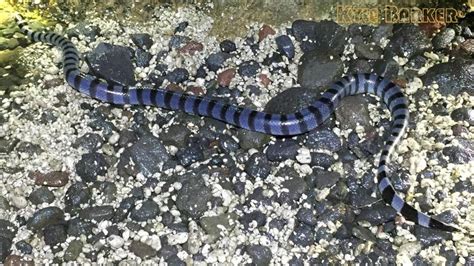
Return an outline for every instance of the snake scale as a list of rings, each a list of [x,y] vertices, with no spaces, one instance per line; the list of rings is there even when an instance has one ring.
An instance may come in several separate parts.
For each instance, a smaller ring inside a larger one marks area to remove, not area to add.
[[[81,93],[100,101],[121,105],[127,104],[134,105],[149,105],[167,109],[183,111],[191,114],[210,117],[248,130],[261,132],[266,134],[288,136],[301,134],[315,129],[331,116],[344,97],[359,94],[367,93],[377,95],[388,108],[392,116],[392,124],[389,137],[385,141],[381,154],[377,171],[378,188],[384,201],[391,206],[406,219],[424,227],[433,228],[448,231],[456,231],[457,229],[417,210],[402,199],[395,191],[389,177],[387,164],[391,155],[406,129],[409,117],[408,102],[401,90],[395,83],[374,74],[358,74],[346,76],[334,83],[321,96],[310,105],[294,113],[286,114],[277,114],[267,113],[218,102],[209,98],[156,88],[145,87],[123,86],[100,80],[99,78],[81,73],[79,67],[80,55],[74,44],[66,38],[53,32],[44,32],[32,31],[27,27],[27,23],[20,15],[16,15],[15,19],[21,31],[34,42],[43,42],[51,44],[62,49],[64,59],[63,68],[65,79],[70,86]]]

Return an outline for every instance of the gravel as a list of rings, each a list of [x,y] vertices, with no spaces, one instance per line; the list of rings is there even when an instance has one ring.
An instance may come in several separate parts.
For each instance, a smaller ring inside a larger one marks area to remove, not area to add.
[[[62,80],[58,52],[45,45],[33,45],[23,49],[20,59],[32,79],[13,87],[15,92],[0,98],[0,165],[2,169],[0,187],[0,258],[5,264],[27,261],[50,264],[76,261],[80,264],[131,263],[183,265],[188,264],[369,264],[450,263],[469,264],[472,258],[465,244],[470,240],[467,231],[452,234],[408,224],[382,201],[376,189],[374,168],[390,123],[384,106],[364,95],[346,98],[332,119],[311,132],[293,137],[275,137],[242,129],[212,120],[152,107],[110,105],[85,97],[67,86]],[[390,168],[394,187],[415,206],[466,230],[472,226],[467,217],[471,213],[473,145],[471,107],[472,60],[467,56],[466,47],[472,39],[466,32],[464,24],[442,28],[433,39],[417,26],[388,24],[373,26],[353,25],[346,28],[329,21],[297,21],[280,25],[250,24],[246,35],[219,41],[211,35],[212,20],[202,11],[183,8],[175,11],[160,6],[149,21],[139,24],[93,17],[86,22],[67,25],[63,31],[81,31],[73,41],[88,59],[90,71],[117,83],[129,84],[154,82],[161,86],[208,95],[239,105],[281,114],[294,112],[312,103],[329,84],[349,72],[375,72],[397,80],[409,98],[411,111],[410,130],[396,149]]]

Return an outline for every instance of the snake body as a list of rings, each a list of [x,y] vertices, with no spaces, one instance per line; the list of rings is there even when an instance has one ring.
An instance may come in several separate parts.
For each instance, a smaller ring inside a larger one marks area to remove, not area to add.
[[[21,16],[17,14],[15,18],[20,30],[34,42],[40,42],[49,43],[61,49],[64,57],[63,69],[65,78],[68,84],[81,93],[101,101],[121,105],[127,104],[134,105],[149,105],[172,110],[177,110],[192,114],[210,117],[248,130],[261,132],[267,134],[288,136],[300,134],[313,130],[329,118],[344,97],[359,94],[367,93],[377,95],[388,108],[392,116],[392,126],[381,153],[377,171],[378,188],[384,201],[391,206],[406,219],[424,227],[433,228],[449,231],[456,231],[455,227],[446,224],[417,210],[402,199],[395,191],[388,176],[387,164],[392,153],[405,131],[409,120],[408,102],[401,90],[395,83],[374,74],[357,74],[343,77],[339,81],[334,83],[321,96],[310,105],[294,113],[288,114],[275,114],[258,111],[218,102],[209,98],[156,88],[144,87],[124,86],[110,83],[93,76],[81,73],[79,67],[80,55],[74,44],[66,38],[53,32],[40,32],[30,30]]]

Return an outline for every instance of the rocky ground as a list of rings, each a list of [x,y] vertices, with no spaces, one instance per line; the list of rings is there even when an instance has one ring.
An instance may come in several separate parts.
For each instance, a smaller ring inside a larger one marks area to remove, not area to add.
[[[419,209],[460,227],[463,231],[452,234],[408,224],[380,199],[374,180],[377,158],[390,123],[389,113],[375,98],[363,95],[346,98],[331,120],[317,130],[291,138],[278,138],[233,127],[214,120],[151,107],[110,105],[82,96],[65,84],[62,75],[60,51],[44,44],[27,46],[18,62],[30,73],[23,84],[13,87],[1,96],[0,122],[0,260],[10,265],[17,262],[54,263],[69,262],[165,262],[171,265],[221,263],[266,265],[271,263],[292,265],[336,263],[387,264],[402,263],[455,265],[474,263],[473,231],[474,115],[474,39],[472,19],[436,30],[436,25],[415,26],[410,24],[342,27],[333,22],[296,21],[278,26],[255,23],[250,25],[246,36],[221,41],[209,35],[213,20],[201,12],[188,7],[175,11],[161,7],[149,23],[141,24],[90,15],[84,22],[54,27],[55,31],[69,36],[84,55],[83,71],[123,84],[155,84],[164,88],[213,97],[231,103],[276,113],[292,112],[307,105],[329,84],[347,73],[374,72],[392,79],[402,87],[410,100],[411,119],[407,136],[399,146],[391,166],[394,188]]]

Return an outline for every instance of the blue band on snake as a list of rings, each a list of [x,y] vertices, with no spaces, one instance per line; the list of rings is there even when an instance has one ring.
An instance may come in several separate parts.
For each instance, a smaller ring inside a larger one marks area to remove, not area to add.
[[[378,96],[388,108],[392,117],[392,124],[389,137],[385,141],[381,154],[377,172],[378,188],[384,201],[391,206],[406,219],[422,226],[447,231],[456,231],[457,229],[419,211],[404,201],[395,191],[390,180],[387,166],[391,154],[405,132],[409,119],[408,102],[399,86],[389,80],[373,74],[358,74],[346,76],[334,83],[321,96],[310,105],[294,113],[286,114],[273,114],[240,107],[219,102],[212,99],[158,88],[125,86],[110,83],[80,72],[79,65],[80,55],[74,44],[66,38],[53,32],[39,32],[28,29],[27,24],[19,14],[15,18],[20,30],[34,42],[43,42],[51,44],[62,49],[64,60],[63,68],[66,81],[73,88],[81,93],[100,101],[120,105],[149,105],[167,109],[181,111],[191,114],[210,117],[248,130],[261,132],[272,135],[290,136],[300,134],[313,130],[325,122],[339,106],[344,97],[359,94],[373,94]]]

